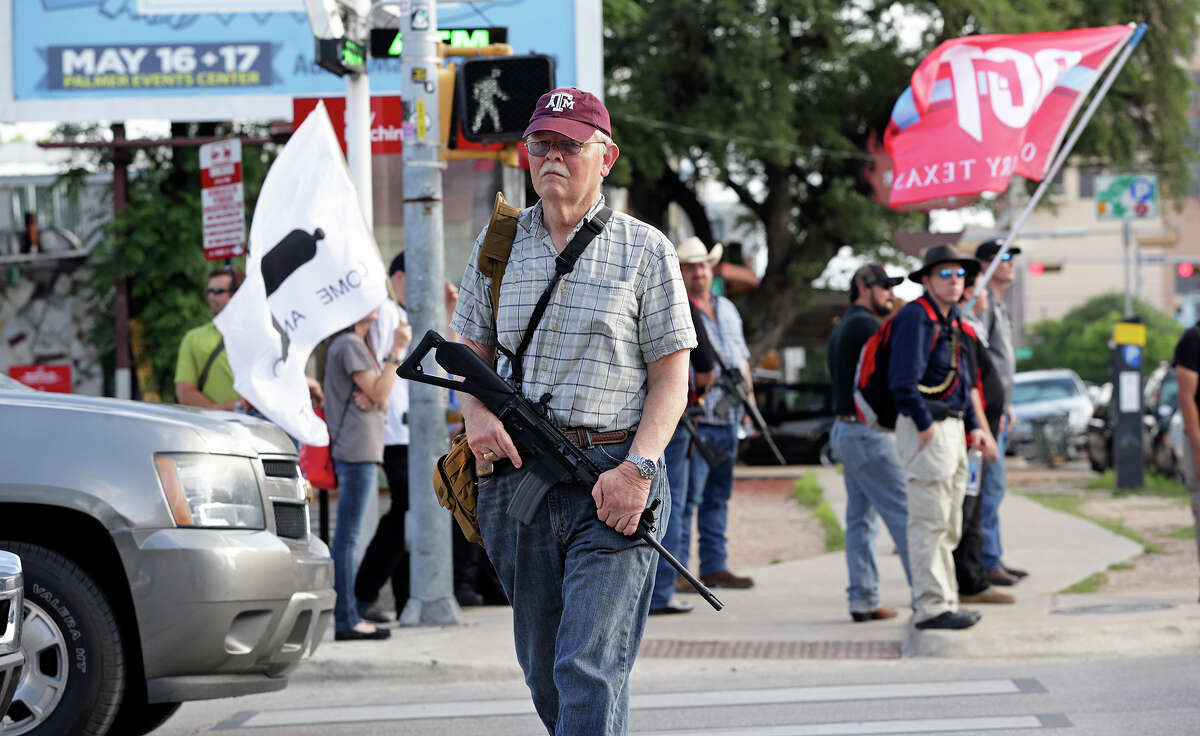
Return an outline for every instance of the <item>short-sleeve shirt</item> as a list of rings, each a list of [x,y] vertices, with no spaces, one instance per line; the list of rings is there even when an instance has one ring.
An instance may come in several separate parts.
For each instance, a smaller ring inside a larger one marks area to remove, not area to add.
[[[675,249],[662,232],[625,214],[615,211],[603,231],[588,244],[572,271],[560,280],[522,358],[522,393],[534,402],[549,394],[548,409],[552,420],[561,427],[581,427],[599,431],[630,428],[639,424],[646,393],[646,366],[679,350],[694,348],[697,343]],[[513,353],[518,348],[536,304],[554,274],[557,251],[542,218],[541,202],[522,212],[501,287],[498,318],[494,326],[489,279],[478,272],[477,263],[483,232],[476,240],[466,268],[451,329],[485,347],[501,346]],[[511,378],[512,364],[502,351],[496,367],[501,376]],[[602,196],[584,219],[592,217],[604,205]]]
[[[1176,346],[1174,354],[1173,363],[1176,367],[1182,367],[1200,374],[1200,323],[1185,331]],[[1192,400],[1200,407],[1200,387],[1198,387],[1197,393]]]
[[[749,358],[749,351],[744,339],[743,324],[737,309],[729,299],[713,294],[715,321],[700,309],[702,322],[709,335],[713,348],[730,371],[741,371],[743,363]],[[733,425],[741,421],[744,410],[740,402],[727,402],[727,408],[722,412],[718,411],[726,394],[719,384],[714,384],[704,402],[704,413],[699,419],[700,423],[716,425]],[[719,376],[722,369],[719,365],[717,369]]]
[[[175,374],[175,383],[190,382],[199,384],[199,378],[210,356],[221,344],[222,336],[214,323],[210,322],[186,332],[180,346]],[[234,377],[225,351],[223,349],[212,363],[201,392],[214,403],[221,404],[241,398],[234,389]]]
[[[355,372],[377,370],[377,364],[363,339],[353,332],[344,332],[336,337],[327,353],[323,386],[325,397],[324,408],[331,438],[331,454],[334,459],[350,462],[382,462],[384,440],[385,420],[383,411],[378,407],[367,410],[360,409],[353,400],[352,394],[356,387],[353,378]]]

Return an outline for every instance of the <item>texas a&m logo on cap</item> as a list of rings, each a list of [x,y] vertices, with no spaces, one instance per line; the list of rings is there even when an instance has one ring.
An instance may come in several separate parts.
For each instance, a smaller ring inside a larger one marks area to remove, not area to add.
[[[549,100],[545,107],[550,109],[557,113],[567,109],[574,109],[575,104],[573,96],[569,93],[565,92],[555,92],[550,95]]]

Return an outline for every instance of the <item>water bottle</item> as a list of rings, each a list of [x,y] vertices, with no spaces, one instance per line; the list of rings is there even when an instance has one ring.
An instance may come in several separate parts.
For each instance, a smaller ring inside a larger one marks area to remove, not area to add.
[[[980,479],[982,471],[982,453],[979,449],[971,448],[968,453],[968,475],[966,489],[966,495],[971,496],[978,495],[980,487]]]

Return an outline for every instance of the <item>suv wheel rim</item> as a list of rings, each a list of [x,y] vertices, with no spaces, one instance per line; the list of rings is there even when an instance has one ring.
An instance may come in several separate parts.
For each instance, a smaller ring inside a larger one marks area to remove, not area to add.
[[[0,729],[4,736],[17,736],[33,729],[50,717],[61,701],[68,682],[68,662],[65,636],[60,628],[44,609],[26,599],[24,603],[24,613],[21,648],[26,660],[12,703]]]

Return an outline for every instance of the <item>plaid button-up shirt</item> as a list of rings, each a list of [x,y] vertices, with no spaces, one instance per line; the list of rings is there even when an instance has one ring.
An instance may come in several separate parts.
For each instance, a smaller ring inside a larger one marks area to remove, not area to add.
[[[522,358],[524,395],[535,402],[548,392],[550,417],[561,427],[582,427],[598,431],[631,428],[639,424],[647,389],[645,366],[679,350],[694,348],[697,343],[675,249],[667,238],[656,229],[625,214],[614,212],[606,228],[586,247],[572,271],[560,280]],[[502,282],[498,320],[493,321],[489,279],[478,273],[477,264],[483,233],[476,239],[460,288],[460,296],[451,327],[465,337],[489,348],[499,343],[512,353],[518,348],[536,304],[554,274],[557,251],[542,220],[541,202],[521,212],[513,247]],[[501,354],[496,369],[505,378],[512,376],[511,362]],[[604,205],[602,196],[584,219],[590,218]]]

